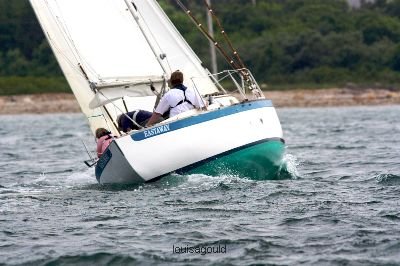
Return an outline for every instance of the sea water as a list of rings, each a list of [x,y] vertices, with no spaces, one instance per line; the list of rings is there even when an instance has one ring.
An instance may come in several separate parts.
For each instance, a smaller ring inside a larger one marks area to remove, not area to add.
[[[400,105],[387,107],[297,108],[278,109],[287,146],[285,161],[291,175],[282,180],[255,181],[233,176],[171,175],[155,183],[133,186],[102,186],[96,183],[93,169],[88,169],[82,162],[89,158],[81,141],[85,141],[92,151],[95,144],[82,114],[16,115],[0,115],[0,265],[234,265],[264,264],[283,265],[400,265]]]

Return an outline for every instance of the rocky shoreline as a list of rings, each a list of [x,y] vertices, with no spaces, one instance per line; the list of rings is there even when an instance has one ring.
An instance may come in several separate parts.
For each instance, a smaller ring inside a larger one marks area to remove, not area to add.
[[[376,105],[395,105],[400,104],[400,91],[396,91],[385,89],[365,89],[343,88],[334,88],[330,89],[321,89],[317,90],[303,89],[276,91],[265,91],[264,93],[267,98],[272,100],[274,104],[277,108],[286,107],[320,107],[343,106]],[[61,113],[71,113],[80,112],[79,105],[72,94],[62,93],[51,93],[47,94],[18,95],[14,96],[0,96],[0,114],[26,114]]]

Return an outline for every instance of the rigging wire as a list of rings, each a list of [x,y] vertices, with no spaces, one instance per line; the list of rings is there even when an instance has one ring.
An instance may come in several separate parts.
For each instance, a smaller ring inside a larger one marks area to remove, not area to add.
[[[225,40],[228,44],[233,53],[234,57],[229,56],[227,52],[219,44],[216,40],[202,25],[185,5],[179,0],[174,0],[184,12],[190,17],[192,21],[205,36],[207,38],[212,42],[221,54],[234,70],[237,70],[242,78],[242,84],[243,94],[241,91],[244,100],[248,100],[245,92],[246,88],[250,89],[256,99],[260,98],[264,98],[262,92],[254,78],[251,74],[249,70],[244,66],[243,62],[237,52],[233,47],[231,42],[222,26],[222,25],[212,9],[206,0],[204,2],[208,10],[212,15],[212,17],[216,20],[218,25]],[[233,79],[235,86],[239,88],[239,84]]]
[[[44,32],[47,36],[48,41],[53,44],[53,49],[54,49],[62,56],[63,56],[66,61],[70,66],[72,68],[78,71],[79,73],[79,68],[77,68],[75,64],[68,58],[56,44],[52,39],[48,32]],[[46,2],[49,12],[54,16],[52,17],[56,17],[53,13],[47,1],[48,0],[44,1]],[[41,19],[39,20],[43,21],[43,19],[40,14],[41,13],[37,13],[37,16]],[[59,26],[56,20],[56,22],[57,26],[61,29],[60,24]],[[81,73],[80,74],[83,78],[83,74]]]
[[[115,104],[114,101],[110,100],[107,96],[106,97],[102,91],[98,90],[98,93],[102,95],[104,97],[117,109],[121,112],[121,115],[123,115],[129,119],[134,124],[140,129],[141,129],[144,127],[140,125],[137,122],[131,118]],[[104,105],[103,107],[106,111],[113,123],[118,132],[119,132],[118,126],[116,124],[113,119],[112,120],[110,115]]]
[[[84,74],[82,73],[80,68],[79,65],[75,64],[56,44],[48,33],[46,32],[47,37],[48,41],[52,43],[53,45],[53,49],[55,49],[65,60],[70,66],[73,69],[80,75],[84,78],[86,78]],[[50,6],[50,5],[47,0],[45,2],[47,6],[48,10],[54,19],[55,23],[59,29],[60,31],[65,33],[65,35],[69,35],[68,31],[62,26],[63,24],[62,19],[58,16],[55,13]],[[64,33],[62,36],[64,40],[68,46],[76,62],[80,62],[80,58],[76,48],[74,44],[72,48],[70,42],[73,42],[71,37],[68,38],[70,39],[65,38]],[[41,17],[39,13],[38,12],[38,17]],[[39,20],[43,20],[42,18]]]
[[[53,47],[64,59],[70,66],[71,68],[75,70],[77,75],[79,75],[88,81],[90,87],[91,86],[91,82],[88,77],[80,62],[85,61],[85,65],[87,65],[90,71],[96,76],[100,79],[99,76],[90,65],[89,63],[82,59],[74,42],[68,29],[67,29],[65,21],[63,21],[62,16],[58,16],[51,7],[47,0],[45,0],[46,5],[49,12],[54,19],[55,23],[59,29],[59,31],[65,34],[61,34],[73,57],[77,63],[73,62],[58,46],[52,39],[50,35],[46,32],[49,42],[51,42]],[[109,118],[114,125],[118,132],[118,128],[109,113],[107,109],[104,107],[99,110],[105,111],[109,117]],[[103,112],[102,116],[106,123],[108,128],[110,128],[108,119],[106,117]],[[57,10],[58,8],[58,13],[62,15],[61,8],[55,0]],[[38,14],[39,18],[41,16]],[[87,117],[88,119],[91,117]]]
[[[217,23],[217,24],[220,29],[221,34],[222,34],[225,39],[226,42],[229,46],[231,50],[236,57],[238,61],[241,68],[246,68],[237,51],[233,46],[221,23],[219,19],[216,15],[214,11],[211,7],[206,0],[203,0],[209,12],[213,17]]]
[[[65,36],[63,34],[63,37],[72,52],[74,56],[75,60],[81,64],[84,63],[85,65],[86,70],[88,70],[95,76],[100,80],[100,76],[89,63],[81,56],[77,47],[67,26],[67,24],[63,18],[64,18],[59,5],[57,1],[55,1],[55,3],[57,10],[60,15],[58,16],[53,13],[48,3],[50,14],[51,12],[53,16],[58,19],[58,21],[56,20],[58,26],[59,26],[60,30],[64,32]]]
[[[146,30],[149,34],[153,40],[152,40],[156,45],[158,48],[160,52],[160,53],[158,56],[166,55],[166,54],[161,47],[161,46],[157,40],[157,38],[155,38],[153,33],[148,25],[146,21],[141,14],[139,10],[136,6],[132,0],[131,2],[134,6],[136,11],[140,16],[142,18],[141,21],[146,28]],[[166,59],[166,62],[170,72],[172,72],[172,68],[168,60],[168,57],[166,56],[164,58],[160,58],[163,60]]]
[[[228,55],[228,54],[215,38],[213,38],[209,32],[204,27],[194,15],[193,17],[191,10],[190,10],[179,0],[175,0],[176,2],[185,13],[190,17],[192,21],[199,29],[203,34],[207,38],[214,43],[215,46],[225,59],[231,66],[232,68],[237,70],[242,69],[244,69],[243,64],[240,59],[239,64],[235,59]],[[246,77],[247,80],[248,75],[246,71],[241,74]],[[215,17],[215,13],[212,13],[214,18]],[[232,48],[235,53],[236,50]],[[236,54],[234,53],[237,58],[237,51]],[[211,9],[210,7],[209,10]]]
[[[140,18],[139,17],[140,13],[137,10],[137,8],[133,1],[130,1],[130,2],[132,5],[132,7],[129,3],[129,1],[130,0],[124,0],[125,3],[128,8],[129,12],[131,13],[137,24],[139,28],[139,29],[142,33],[142,34],[156,58],[160,66],[164,72],[165,73],[167,72],[163,63],[162,62],[162,58],[157,52],[152,44],[149,39],[149,37],[147,33],[142,26],[142,25],[139,21]],[[133,5],[134,10],[132,8]]]

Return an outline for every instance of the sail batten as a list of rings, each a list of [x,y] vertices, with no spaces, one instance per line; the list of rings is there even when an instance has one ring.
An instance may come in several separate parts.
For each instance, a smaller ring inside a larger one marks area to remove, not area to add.
[[[113,78],[109,77],[107,78],[102,78],[100,82],[94,84],[97,89],[100,89],[109,87],[124,86],[131,86],[142,85],[147,84],[148,85],[156,83],[160,83],[164,82],[164,78],[162,77],[142,77],[144,78],[138,77],[134,78],[124,77],[117,77]]]

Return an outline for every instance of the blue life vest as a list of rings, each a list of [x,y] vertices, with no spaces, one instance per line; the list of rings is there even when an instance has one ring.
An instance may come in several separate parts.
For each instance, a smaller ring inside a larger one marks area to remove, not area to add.
[[[142,126],[146,126],[145,125],[152,115],[152,113],[144,110],[136,110],[125,114],[128,116],[138,124]],[[122,113],[121,122],[121,127],[124,132],[126,132],[128,128],[133,129],[139,129],[132,121],[123,114]]]

